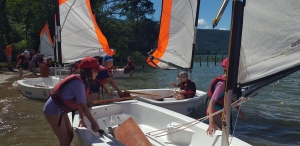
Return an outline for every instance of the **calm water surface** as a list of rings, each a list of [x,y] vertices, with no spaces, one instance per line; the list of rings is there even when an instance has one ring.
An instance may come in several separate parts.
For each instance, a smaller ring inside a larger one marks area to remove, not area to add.
[[[254,98],[241,106],[248,118],[245,122],[240,118],[238,118],[235,130],[233,135],[244,141],[256,146],[296,145],[300,145],[300,89],[300,72],[297,72],[281,80],[276,84],[269,85],[260,93]],[[59,145],[58,141],[44,118],[42,111],[45,101],[41,101],[28,99],[22,96],[16,87],[11,86],[12,82],[0,85],[0,145],[20,145],[24,146]],[[122,78],[114,79],[122,90],[130,89],[159,88],[169,87],[169,82],[174,80],[179,71],[175,70],[168,70],[152,69],[146,65],[144,70],[138,66],[133,78]],[[197,89],[207,91],[209,85],[212,79],[222,73],[222,69],[219,62],[215,67],[212,62],[211,65],[199,67],[199,63],[194,63],[193,79],[196,83]],[[203,116],[204,105],[202,105],[189,116],[196,118]],[[233,116],[235,122],[236,113],[234,109]],[[10,80],[13,82],[16,78]]]

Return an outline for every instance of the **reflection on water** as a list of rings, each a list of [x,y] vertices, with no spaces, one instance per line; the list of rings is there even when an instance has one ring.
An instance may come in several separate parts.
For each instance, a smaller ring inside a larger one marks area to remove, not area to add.
[[[292,75],[281,80],[279,83],[267,86],[263,91],[250,101],[241,106],[247,116],[246,122],[238,118],[236,128],[234,135],[239,138],[253,145],[300,145],[300,109],[300,101],[299,97],[300,93],[300,72],[297,72]],[[16,87],[12,87],[12,81],[17,79],[13,79],[8,83],[2,84],[0,90],[0,136],[1,145],[48,145],[59,145],[55,136],[44,118],[42,111],[45,101],[41,101],[28,99],[22,96]],[[175,70],[165,70],[137,67],[136,72],[133,78],[119,78],[115,79],[120,89],[124,90],[129,89],[162,88],[169,87],[169,81],[177,82],[176,77],[179,71]],[[216,67],[215,65],[199,67],[199,63],[195,63],[192,76],[197,85],[197,89],[206,91],[212,79],[222,73],[222,69],[219,63]],[[196,119],[204,115],[204,105],[202,105],[194,112],[190,116]],[[236,112],[237,111],[233,110],[233,120],[235,123]]]

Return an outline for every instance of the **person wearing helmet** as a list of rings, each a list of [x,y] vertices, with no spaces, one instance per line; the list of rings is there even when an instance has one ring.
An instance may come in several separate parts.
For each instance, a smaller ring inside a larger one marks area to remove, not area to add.
[[[98,62],[95,58],[91,57],[86,57],[79,63],[80,73],[78,74],[74,74],[67,77],[62,80],[57,84],[53,88],[50,92],[50,97],[45,104],[43,109],[44,115],[54,133],[59,140],[61,146],[69,146],[73,138],[73,130],[69,119],[67,113],[72,111],[79,110],[80,118],[79,126],[81,125],[85,125],[83,120],[84,114],[91,124],[91,129],[96,133],[100,128],[87,107],[87,103],[86,98],[89,91],[89,87],[88,82],[96,78],[97,75],[100,70],[100,66]]]
[[[226,82],[226,78],[228,66],[228,58],[225,58],[222,63],[221,65],[224,71],[222,75],[215,78],[214,79],[210,85],[210,86],[207,93],[208,98],[210,99],[208,107],[206,112],[208,116],[209,115],[222,109],[223,109],[224,105],[224,101]],[[221,130],[222,128],[222,123],[221,118],[222,114],[223,113],[212,116],[209,117],[209,126],[207,130],[207,134],[211,135],[217,130]],[[246,116],[242,110],[237,107],[235,108],[238,110],[241,117],[245,120],[246,120]]]

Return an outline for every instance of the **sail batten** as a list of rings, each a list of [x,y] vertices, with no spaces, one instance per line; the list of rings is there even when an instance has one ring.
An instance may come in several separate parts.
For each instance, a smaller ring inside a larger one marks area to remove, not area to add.
[[[160,25],[160,29],[158,41],[157,48],[152,54],[153,58],[158,58],[151,61],[149,57],[147,62],[154,67],[158,66],[159,68],[166,69],[177,69],[173,66],[180,66],[178,67],[189,69],[191,66],[193,49],[193,45],[195,34],[196,29],[195,28],[196,15],[197,11],[197,6],[198,0],[164,0],[163,2]],[[171,65],[164,62],[168,62],[175,65]],[[164,61],[158,61],[162,59]]]
[[[300,5],[299,1],[295,0],[284,1],[278,0],[253,0],[249,1],[246,1],[246,5],[244,13],[244,21],[242,39],[242,45],[240,55],[240,61],[238,83],[242,86],[253,84],[276,77],[283,77],[282,74],[286,71],[297,68],[300,64],[299,56],[300,54],[300,24],[298,18],[300,18]]]
[[[74,62],[83,58],[87,56],[102,56],[106,54],[113,55],[114,51],[109,47],[108,42],[104,35],[102,33],[96,22],[95,18],[90,6],[90,0],[60,0],[60,4],[59,7],[60,11],[61,33],[61,37],[62,43],[61,41],[62,55],[62,63],[69,63]]]

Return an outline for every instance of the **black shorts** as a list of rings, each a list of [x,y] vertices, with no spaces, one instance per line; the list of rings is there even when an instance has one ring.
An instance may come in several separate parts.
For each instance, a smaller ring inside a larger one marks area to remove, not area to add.
[[[136,69],[133,67],[130,69],[134,71]]]

